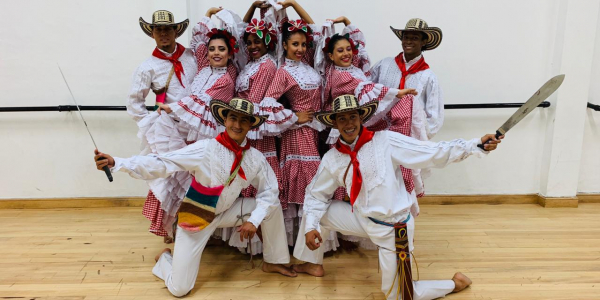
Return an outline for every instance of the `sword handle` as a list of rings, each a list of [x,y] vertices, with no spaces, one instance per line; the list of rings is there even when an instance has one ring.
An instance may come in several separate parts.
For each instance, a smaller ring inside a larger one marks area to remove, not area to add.
[[[104,166],[103,169],[109,181],[109,182],[113,182],[113,179],[112,174],[108,166]],[[100,158],[102,159],[97,159],[99,160],[103,160],[107,158]]]
[[[481,148],[482,150],[486,151],[484,147],[484,145],[488,144],[490,140],[486,141],[485,143],[481,144],[477,144],[477,147]],[[495,136],[497,139],[501,136],[503,135],[497,130]]]

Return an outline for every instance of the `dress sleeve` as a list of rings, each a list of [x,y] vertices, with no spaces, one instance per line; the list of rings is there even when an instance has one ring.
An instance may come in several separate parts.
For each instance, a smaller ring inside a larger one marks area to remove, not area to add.
[[[317,172],[310,183],[307,187],[305,196],[303,209],[306,220],[306,225],[304,234],[313,230],[320,230],[319,224],[321,219],[326,212],[332,200],[331,200],[337,188],[341,186],[328,167],[327,156],[325,156],[320,164]]]
[[[131,87],[126,106],[128,114],[133,117],[136,122],[138,122],[148,115],[148,112],[145,105],[145,99],[149,92],[151,88],[152,78],[149,70],[148,70],[142,65],[136,69],[133,75]]]
[[[193,94],[185,97],[175,103],[169,105],[174,115],[181,121],[184,126],[190,129],[187,140],[196,140],[204,138],[210,138],[215,137],[218,133],[217,123],[210,110],[210,103],[213,99],[217,99],[226,101],[230,100],[233,96],[235,88],[235,84],[230,75],[226,73],[214,83],[214,85],[205,92],[198,95]]]
[[[261,134],[271,136],[280,134],[295,124],[298,119],[293,111],[284,107],[278,100],[280,98],[292,87],[292,83],[287,72],[283,69],[279,67],[266,92],[264,99],[258,104],[259,114],[268,116],[268,118],[260,127]]]
[[[397,164],[409,169],[438,168],[442,168],[451,163],[459,162],[474,154],[480,156],[489,153],[477,147],[477,144],[481,143],[480,139],[465,140],[463,139],[457,139],[450,141],[435,142],[425,141],[420,141],[411,137],[404,136],[400,133],[385,130],[391,149],[392,160],[396,166]]]
[[[256,187],[257,191],[256,198],[256,207],[249,218],[248,221],[252,223],[256,227],[258,227],[265,217],[269,216],[277,209],[280,204],[279,197],[279,192],[277,179],[274,172],[264,157],[261,154],[260,169],[258,174],[251,183],[252,186]]]
[[[207,142],[198,142],[193,144],[172,152],[161,155],[152,154],[144,156],[134,156],[130,158],[119,158],[115,157],[115,165],[112,169],[113,172],[120,171],[127,173],[132,177],[136,179],[150,180],[160,178],[165,178],[178,171],[189,171],[194,174],[200,170],[199,167],[206,152],[206,148]]]
[[[212,23],[210,18],[204,16],[194,27],[192,31],[192,37],[190,43],[190,47],[194,52],[198,67],[198,71],[210,64],[207,57],[208,47],[208,43],[209,39],[207,35],[208,33],[213,27]]]

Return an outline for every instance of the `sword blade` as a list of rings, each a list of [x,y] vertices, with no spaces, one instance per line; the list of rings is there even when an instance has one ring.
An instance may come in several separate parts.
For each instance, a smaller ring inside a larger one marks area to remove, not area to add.
[[[549,80],[528,99],[506,122],[497,130],[503,135],[507,132],[530,113],[532,111],[542,102],[546,99],[558,89],[561,85],[566,75],[562,74],[554,77]]]
[[[98,148],[86,122],[84,117],[83,116],[79,106],[77,103],[75,98],[61,69],[59,65],[57,64],[58,67],[64,81],[69,91],[73,101],[75,104],[77,108],[81,118],[90,137],[96,149],[98,149]]]

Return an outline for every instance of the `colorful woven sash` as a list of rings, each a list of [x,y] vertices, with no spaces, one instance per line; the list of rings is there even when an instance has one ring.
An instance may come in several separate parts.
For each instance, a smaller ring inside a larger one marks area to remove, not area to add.
[[[188,231],[197,232],[207,227],[215,218],[215,211],[218,200],[225,186],[229,185],[238,173],[245,153],[245,150],[242,155],[242,158],[235,169],[231,174],[224,185],[210,188],[204,186],[192,178],[192,183],[178,211],[178,225],[183,229]]]
[[[393,227],[395,236],[395,251],[397,255],[397,272],[392,282],[392,286],[386,295],[386,300],[391,293],[397,280],[398,284],[397,291],[397,295],[396,299],[409,300],[414,300],[411,264],[409,245],[407,224],[410,219],[410,214],[406,220],[394,224],[385,222],[369,217],[369,219],[375,223],[386,226]]]

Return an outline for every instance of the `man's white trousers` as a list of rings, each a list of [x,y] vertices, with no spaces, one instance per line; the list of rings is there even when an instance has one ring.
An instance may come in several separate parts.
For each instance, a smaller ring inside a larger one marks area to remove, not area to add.
[[[371,239],[372,242],[379,246],[379,261],[382,272],[382,283],[381,290],[386,295],[392,286],[392,282],[397,272],[396,253],[390,250],[395,250],[394,235],[393,228],[388,226],[377,224],[367,218],[362,217],[356,212],[352,212],[352,206],[346,202],[340,201],[333,201],[320,222],[321,236],[327,236],[330,231],[336,231],[346,235],[352,235]],[[413,281],[414,293],[414,300],[428,300],[443,297],[454,290],[456,284],[451,280],[436,280],[434,281]],[[300,228],[294,251],[294,256],[300,260],[316,264],[323,264],[323,254],[322,247],[312,251],[305,245],[305,222],[306,218],[302,218],[302,222]],[[412,245],[412,240],[414,236],[414,221],[412,217],[407,224],[409,235],[409,239]],[[396,293],[398,284],[396,280],[388,299],[396,299]]]
[[[222,228],[238,226],[243,223],[237,219],[240,215],[249,214],[255,209],[256,201],[252,198],[238,198],[234,203],[231,208],[215,217],[209,226],[198,232],[189,232],[178,227],[175,241],[174,252],[172,256],[168,253],[162,254],[152,271],[154,275],[164,280],[169,291],[175,296],[180,297],[186,295],[194,287],[200,266],[201,255],[210,237],[217,228]],[[263,261],[274,264],[288,264],[290,260],[282,210],[280,206],[262,221],[261,226],[263,241]],[[243,213],[242,209],[242,199],[243,199]]]

